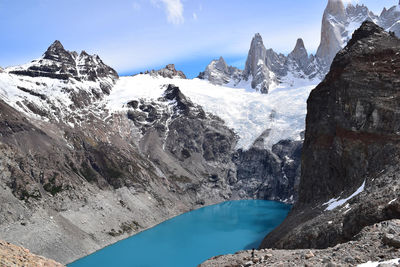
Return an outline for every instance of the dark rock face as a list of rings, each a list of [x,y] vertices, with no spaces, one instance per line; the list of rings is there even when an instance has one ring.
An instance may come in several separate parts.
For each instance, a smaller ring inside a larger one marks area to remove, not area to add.
[[[2,101],[0,101],[0,139],[1,143],[0,152],[4,160],[8,160],[6,167],[2,179],[7,179],[7,183],[17,197],[22,200],[41,199],[47,192],[54,196],[58,193],[68,191],[72,193],[74,187],[79,185],[82,179],[97,185],[102,189],[119,188],[123,186],[132,186],[136,184],[146,184],[151,172],[144,169],[145,161],[138,153],[133,150],[128,151],[120,149],[116,146],[95,140],[79,130],[74,131],[65,129],[65,136],[58,138],[53,138],[40,129],[31,124],[28,120]],[[74,146],[73,150],[66,146],[62,138],[66,138]]]
[[[181,71],[177,71],[174,64],[170,64],[166,66],[166,67],[159,70],[156,70],[146,71],[145,74],[149,74],[153,76],[159,76],[172,79],[173,78],[177,78],[186,79],[186,78],[185,74]]]
[[[32,61],[27,68],[23,67],[10,69],[10,73],[20,75],[24,75],[34,77],[47,77],[57,79],[68,80],[69,78],[73,78],[79,81],[95,81],[107,78],[109,78],[111,83],[119,78],[117,72],[110,67],[104,64],[102,60],[96,55],[90,56],[83,50],[78,56],[78,53],[65,50],[63,46],[59,41],[55,41],[47,50],[41,59]]]
[[[286,221],[262,242],[262,247],[297,248],[324,248],[349,240],[364,227],[382,221],[399,217],[397,188],[399,183],[398,166],[400,159],[400,116],[399,96],[400,88],[400,40],[373,23],[367,21],[356,31],[347,46],[336,55],[330,71],[323,82],[311,93],[308,103],[305,140],[303,149],[301,178],[298,201]],[[348,206],[338,206],[327,210],[329,200],[333,201],[347,198],[352,195],[351,199],[347,201]],[[355,195],[354,194],[364,182],[366,187]]]
[[[400,48],[400,41],[396,38],[391,36],[373,23],[364,23],[360,29],[355,32],[347,47],[338,54],[325,80],[312,92],[308,101],[308,109],[306,133],[304,148],[302,181],[300,186],[301,190],[299,197],[299,204],[312,204],[319,201],[327,201],[343,192],[359,187],[369,174],[381,171],[384,166],[396,162],[398,136],[400,128],[397,99],[397,94],[400,89],[400,81],[396,72],[400,67],[400,58],[397,54]]]
[[[232,130],[225,126],[221,119],[211,114],[206,113],[201,107],[195,104],[182,93],[179,88],[173,85],[167,85],[161,102],[150,102],[143,100],[131,101],[128,117],[140,129],[142,136],[140,143],[143,152],[147,154],[153,162],[172,177],[175,182],[187,193],[195,196],[196,202],[203,203],[207,201],[206,196],[201,192],[200,187],[208,186],[218,190],[224,199],[229,199],[231,195],[228,183],[235,170],[235,166],[231,160],[231,156],[235,151],[238,138]]]
[[[234,157],[234,161],[237,167],[237,182],[234,186],[235,190],[239,192],[239,196],[243,196],[247,195],[257,199],[277,200],[292,203],[297,199],[297,193],[300,174],[300,165],[302,141],[283,140],[273,146],[272,150],[254,146],[247,151],[239,150]]]

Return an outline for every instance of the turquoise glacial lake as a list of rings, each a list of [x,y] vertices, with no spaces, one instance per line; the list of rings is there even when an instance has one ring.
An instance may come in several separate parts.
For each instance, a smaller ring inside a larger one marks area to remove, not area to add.
[[[277,202],[258,200],[244,200],[242,201],[232,201],[205,207],[178,216],[131,237],[116,243],[68,265],[70,267],[193,267],[214,256],[224,254],[231,254],[240,250],[257,248],[266,234],[272,230],[284,220],[292,206]]]

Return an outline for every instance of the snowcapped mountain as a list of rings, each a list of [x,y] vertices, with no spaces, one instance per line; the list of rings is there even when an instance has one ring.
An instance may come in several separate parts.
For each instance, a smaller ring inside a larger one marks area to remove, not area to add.
[[[241,78],[242,71],[235,67],[228,66],[222,56],[218,60],[214,60],[207,66],[205,71],[199,74],[199,78],[202,79],[207,80],[216,85],[221,85],[230,84],[237,85]]]
[[[299,80],[307,81],[312,84],[317,84],[321,77],[318,66],[313,55],[309,56],[305,47],[302,39],[298,39],[295,47],[291,53],[287,56],[277,53],[271,49],[266,49],[264,45],[263,40],[260,34],[256,34],[252,40],[245,66],[243,71],[231,66],[228,66],[222,57],[218,60],[214,60],[207,66],[206,70],[199,75],[198,78],[207,80],[214,84],[237,88],[245,88],[251,91],[253,89],[266,95],[267,93],[283,84],[283,86],[291,86]]]
[[[230,66],[220,60],[213,60],[204,72],[199,75],[199,79],[205,79],[215,84],[226,84],[231,87],[245,87],[266,94],[273,89],[279,84],[284,84],[288,85],[293,84],[297,78],[314,81],[316,83],[324,78],[337,52],[343,48],[351,38],[354,31],[366,20],[372,21],[385,29],[393,32],[400,37],[400,6],[395,6],[389,9],[383,9],[382,13],[378,16],[374,14],[364,5],[355,5],[349,4],[345,7],[342,0],[329,0],[322,19],[321,34],[321,41],[317,51],[316,55],[309,55],[305,47],[303,40],[299,38],[293,51],[287,56],[265,48],[261,35],[257,33],[252,40],[249,51],[244,70],[242,71]]]
[[[102,60],[96,55],[88,55],[84,50],[79,54],[75,52],[70,52],[65,49],[59,41],[55,41],[47,50],[41,58],[20,66],[6,68],[3,73],[0,73],[0,98],[16,109],[32,117],[54,121],[62,121],[70,123],[72,125],[80,122],[89,108],[91,104],[102,99],[105,95],[109,94],[112,88],[119,77],[115,70],[104,64]]]
[[[41,58],[24,65],[7,68],[0,75],[0,190],[4,200],[0,204],[0,209],[13,210],[12,214],[0,217],[0,226],[11,230],[0,233],[0,238],[24,245],[38,254],[51,256],[61,262],[68,262],[176,215],[194,208],[227,200],[256,198],[293,202],[296,198],[296,188],[300,171],[300,154],[308,94],[315,85],[298,77],[294,85],[278,84],[265,96],[254,91],[217,85],[201,79],[189,80],[171,64],[162,69],[128,77],[120,77],[97,56],[67,51],[57,40],[47,50]],[[227,66],[222,59],[214,65],[223,74],[238,71]],[[40,245],[28,235],[33,230],[42,241]],[[293,54],[293,62],[303,54],[299,45],[298,53]],[[67,256],[64,252],[65,248],[71,251]]]

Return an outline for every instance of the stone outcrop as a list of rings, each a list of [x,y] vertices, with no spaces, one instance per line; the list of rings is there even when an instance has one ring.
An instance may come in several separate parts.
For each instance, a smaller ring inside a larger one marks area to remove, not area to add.
[[[273,146],[271,150],[256,145],[245,151],[240,150],[235,154],[234,159],[237,169],[236,177],[237,181],[233,184],[238,196],[242,198],[248,196],[257,199],[263,199],[283,201],[289,203],[293,203],[297,198],[297,193],[300,174],[300,161],[301,157],[302,141],[283,140]]]
[[[400,70],[400,40],[373,23],[366,21],[354,34],[346,47],[338,53],[325,80],[312,91],[309,99],[302,159],[302,170],[298,201],[284,223],[269,235],[262,243],[262,247],[291,248],[326,248],[352,239],[363,227],[394,218],[400,218],[398,193],[399,183],[398,165],[400,160],[399,147],[400,142],[399,131],[399,116],[398,93],[400,89],[400,81],[397,74]]]
[[[172,79],[173,78],[177,78],[186,79],[186,78],[185,74],[181,71],[177,71],[174,64],[168,64],[166,67],[159,70],[155,70],[147,71],[143,74],[149,74],[153,76],[159,76]]]
[[[43,257],[32,254],[29,250],[11,244],[0,240],[0,265],[5,267],[22,266],[29,266],[44,267],[48,266],[55,267],[63,267],[64,265],[58,263],[52,260],[47,259]]]

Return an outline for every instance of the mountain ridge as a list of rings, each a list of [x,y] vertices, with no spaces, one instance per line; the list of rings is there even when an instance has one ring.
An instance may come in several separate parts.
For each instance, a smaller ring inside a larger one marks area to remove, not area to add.
[[[205,81],[183,79],[172,65],[153,73],[117,78],[111,69],[95,56],[66,51],[60,42],[55,42],[47,50],[43,57],[25,65],[9,68],[0,74],[0,194],[1,198],[0,209],[12,212],[0,214],[1,226],[10,230],[0,232],[0,238],[31,249],[34,253],[53,258],[62,263],[67,263],[91,253],[98,249],[144,230],[172,217],[192,209],[228,200],[258,198],[293,202],[296,196],[292,186],[299,177],[299,161],[289,158],[298,152],[299,142],[282,142],[271,151],[258,141],[258,150],[238,151],[237,145],[239,137],[223,120],[200,106],[195,96],[204,95],[197,87],[214,88],[211,84]],[[191,88],[197,90],[193,101],[186,94]],[[36,238],[31,238],[31,233],[35,233]]]
[[[353,32],[366,20],[372,21],[382,26],[385,30],[394,32],[395,35],[400,36],[400,11],[399,6],[394,6],[387,10],[385,7],[379,16],[375,15],[364,5],[355,5],[349,4],[345,6],[342,0],[329,0],[323,14],[321,26],[321,37],[319,46],[315,55],[307,53],[303,42],[304,51],[302,56],[293,61],[293,55],[289,56],[292,52],[286,56],[282,54],[277,53],[271,49],[266,49],[259,33],[255,34],[251,42],[244,70],[241,74],[239,69],[232,78],[232,74],[226,72],[222,74],[218,72],[215,68],[207,67],[203,74],[197,76],[202,79],[206,79],[215,84],[227,84],[233,87],[242,86],[244,82],[248,82],[248,87],[259,92],[266,94],[273,89],[280,83],[291,83],[291,76],[311,80],[315,79],[321,81],[328,72],[333,59],[337,53],[343,48],[350,39]],[[211,78],[215,76],[224,78],[216,80]],[[296,43],[295,49],[301,44]]]

